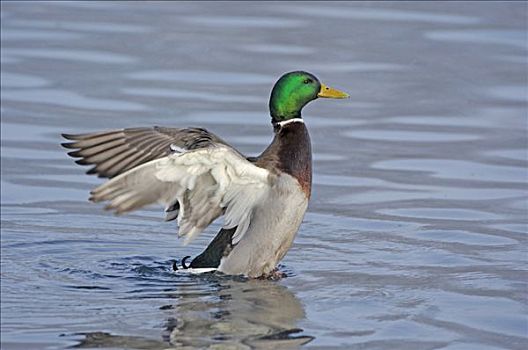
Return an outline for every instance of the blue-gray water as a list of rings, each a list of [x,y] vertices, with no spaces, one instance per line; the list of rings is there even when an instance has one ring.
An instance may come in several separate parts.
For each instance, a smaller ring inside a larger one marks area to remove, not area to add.
[[[1,2],[1,198],[2,206],[1,277],[1,349],[54,349],[72,346],[140,349],[191,348],[239,349],[300,347],[326,349],[524,349],[528,342],[527,327],[527,2],[373,3],[250,3],[161,2],[153,3]],[[172,259],[199,253],[218,228],[217,224],[186,248],[176,239],[174,223],[164,223],[160,207],[117,218],[87,200],[89,190],[102,180],[86,176],[59,145],[61,132],[75,133],[133,126],[205,126],[251,156],[259,153],[271,139],[267,102],[272,84],[283,72],[300,69],[311,71],[329,85],[350,92],[350,101],[316,100],[305,109],[304,116],[312,135],[314,154],[314,192],[306,218],[293,247],[280,267],[290,276],[280,281],[248,281],[210,276],[181,276],[169,272]]]

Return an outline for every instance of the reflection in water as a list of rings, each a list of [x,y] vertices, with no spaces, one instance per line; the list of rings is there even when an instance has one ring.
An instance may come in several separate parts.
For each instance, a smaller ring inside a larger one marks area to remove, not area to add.
[[[139,349],[148,349],[157,350],[166,349],[169,344],[165,342],[134,336],[123,336],[115,335],[105,332],[95,332],[91,333],[84,333],[78,334],[86,337],[81,340],[79,344],[72,346],[72,348],[116,348]]]
[[[297,347],[311,341],[314,337],[300,334],[303,330],[296,327],[297,322],[305,317],[304,310],[299,300],[285,287],[275,282],[262,280],[247,280],[207,274],[200,276],[185,276],[185,280],[172,290],[164,288],[164,293],[142,295],[140,299],[156,297],[171,301],[159,308],[167,315],[161,340],[155,340],[142,337],[114,335],[104,332],[83,333],[84,338],[75,348],[116,347],[138,349],[164,349],[168,346],[198,348],[208,348],[220,345],[235,349],[244,348],[267,348],[271,349]],[[206,286],[207,292],[203,291]]]

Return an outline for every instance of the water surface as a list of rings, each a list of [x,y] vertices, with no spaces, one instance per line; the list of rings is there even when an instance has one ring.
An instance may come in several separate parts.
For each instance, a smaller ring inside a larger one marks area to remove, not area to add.
[[[195,348],[431,349],[466,350],[524,349],[527,343],[527,202],[527,3],[424,2],[208,3],[55,2],[49,3],[2,2],[1,99],[1,231],[1,347],[7,349],[117,348],[138,349]],[[310,70],[328,84],[351,93],[350,101],[318,100],[307,107],[303,114],[311,133],[314,153],[314,190],[309,209],[296,241],[279,268],[288,276],[280,281],[255,281],[212,275],[193,276],[171,272],[172,260],[199,253],[220,227],[217,223],[186,248],[176,238],[174,223],[164,223],[162,209],[154,207],[118,218],[87,201],[88,191],[102,181],[85,175],[60,146],[60,132],[75,133],[134,126],[205,126],[250,156],[258,154],[272,139],[267,103],[272,84],[283,72],[300,69]]]

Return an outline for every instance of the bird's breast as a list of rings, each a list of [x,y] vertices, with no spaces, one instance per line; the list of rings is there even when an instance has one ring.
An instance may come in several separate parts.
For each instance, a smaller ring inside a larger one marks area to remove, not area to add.
[[[312,157],[310,136],[304,123],[294,123],[288,125],[280,130],[277,136],[280,145],[277,152],[279,169],[284,172],[290,175],[297,180],[307,198],[311,196],[312,173]]]
[[[276,180],[272,189],[265,200],[252,212],[250,226],[240,241],[232,250],[227,257],[223,258],[219,267],[220,271],[230,274],[242,274],[252,277],[258,277],[273,271],[277,264],[284,256],[291,246],[302,221],[308,205],[308,199],[297,180],[286,174],[282,174]]]

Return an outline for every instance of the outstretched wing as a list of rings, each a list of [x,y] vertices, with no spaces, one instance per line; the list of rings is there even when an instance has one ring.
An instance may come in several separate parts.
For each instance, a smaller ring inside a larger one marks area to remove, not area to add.
[[[165,157],[147,162],[115,177],[91,192],[93,201],[109,201],[107,209],[114,210],[118,213],[125,213],[155,202],[162,202],[168,209],[179,203],[178,223],[180,236],[187,235],[186,244],[220,215],[225,214],[224,228],[228,229],[236,227],[232,242],[238,242],[249,226],[253,210],[262,202],[270,188],[271,177],[269,171],[254,165],[229,146],[216,143],[214,146],[175,153]]]
[[[63,133],[63,137],[74,142],[62,143],[65,148],[76,149],[68,153],[71,157],[82,158],[75,162],[82,165],[95,165],[86,173],[110,178],[125,172],[137,166],[152,160],[167,156],[175,150],[189,150],[207,147],[217,144],[227,144],[222,140],[205,129],[197,128],[188,128],[184,129],[157,127],[149,128],[145,127],[139,128],[130,128],[95,133],[71,135]]]

